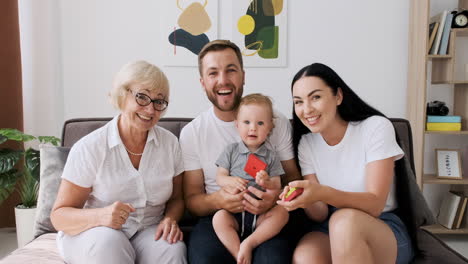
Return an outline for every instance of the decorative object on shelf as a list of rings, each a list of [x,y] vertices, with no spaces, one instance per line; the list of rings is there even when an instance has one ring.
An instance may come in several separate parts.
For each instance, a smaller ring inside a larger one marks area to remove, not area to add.
[[[454,11],[452,12],[453,16],[452,24],[452,28],[463,28],[468,27],[468,10],[462,10],[460,11]]]
[[[442,116],[446,116],[449,112],[449,108],[447,107],[445,102],[439,101],[431,101],[433,102],[428,102],[427,105],[426,114],[429,115]]]
[[[437,178],[456,179],[462,179],[462,171],[460,150],[456,149],[435,149],[436,155]]]

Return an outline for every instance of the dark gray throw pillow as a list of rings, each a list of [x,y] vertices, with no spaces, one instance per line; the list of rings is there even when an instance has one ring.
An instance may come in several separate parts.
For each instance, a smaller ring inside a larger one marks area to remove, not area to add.
[[[57,195],[61,180],[61,176],[67,159],[70,148],[66,147],[58,147],[43,145],[40,149],[40,160],[41,164],[40,173],[40,182],[34,230],[34,238],[35,238],[45,233],[57,232],[53,226],[50,219],[50,214]]]

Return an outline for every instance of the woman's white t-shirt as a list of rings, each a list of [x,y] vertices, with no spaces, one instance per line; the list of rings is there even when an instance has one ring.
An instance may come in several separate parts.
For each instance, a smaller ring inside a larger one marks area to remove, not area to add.
[[[366,192],[366,179],[368,176],[379,177],[379,175],[366,175],[366,165],[371,162],[389,158],[393,156],[395,161],[403,157],[404,153],[396,141],[394,128],[390,120],[380,116],[372,116],[362,121],[356,122],[349,122],[343,139],[336,145],[332,146],[328,145],[321,135],[316,133],[309,133],[302,136],[298,148],[299,161],[303,175],[316,174],[318,180],[321,184],[329,186],[338,190],[352,192]],[[397,207],[394,193],[395,185],[393,181],[383,212],[391,211]]]

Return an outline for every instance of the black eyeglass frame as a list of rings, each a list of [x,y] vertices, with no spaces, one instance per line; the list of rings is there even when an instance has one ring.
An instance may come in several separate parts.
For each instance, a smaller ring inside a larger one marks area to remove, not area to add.
[[[130,89],[128,91],[133,94],[138,105],[142,106],[146,106],[152,103],[153,104],[153,108],[157,111],[163,111],[168,107],[168,103],[166,100],[158,98],[154,99],[152,99],[147,95],[143,93],[141,93],[135,92]],[[139,102],[138,97],[143,97],[144,102],[148,102],[146,104],[144,103]],[[163,106],[163,108],[162,109],[158,109],[157,106]]]

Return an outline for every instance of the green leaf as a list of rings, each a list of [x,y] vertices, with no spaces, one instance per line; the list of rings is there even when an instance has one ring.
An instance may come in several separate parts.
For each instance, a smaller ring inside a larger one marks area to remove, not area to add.
[[[23,206],[29,208],[35,207],[37,202],[38,186],[39,186],[37,181],[33,178],[30,171],[26,168],[25,167],[25,171],[24,176],[20,185],[19,192],[21,200]]]
[[[37,150],[31,148],[27,148],[29,149],[25,152],[25,168],[30,171],[31,174],[33,178],[37,181],[39,181],[40,175],[40,152]]]
[[[2,135],[6,137],[10,140],[26,142],[32,140],[37,138],[31,135],[27,134],[26,134],[16,129],[6,128],[2,129],[0,129],[0,135]]]
[[[0,177],[0,204],[10,196],[10,195],[13,191],[16,184],[17,180],[21,174],[15,169],[14,169],[2,174],[1,172]]]
[[[38,139],[40,142],[41,143],[50,143],[55,146],[57,146],[59,145],[61,140],[59,138],[52,136],[39,136]]]
[[[7,141],[8,139],[8,138],[2,135],[0,135],[0,144],[1,144]]]
[[[20,150],[4,149],[0,149],[0,174],[5,173],[11,170],[16,164],[22,156],[24,151]]]

